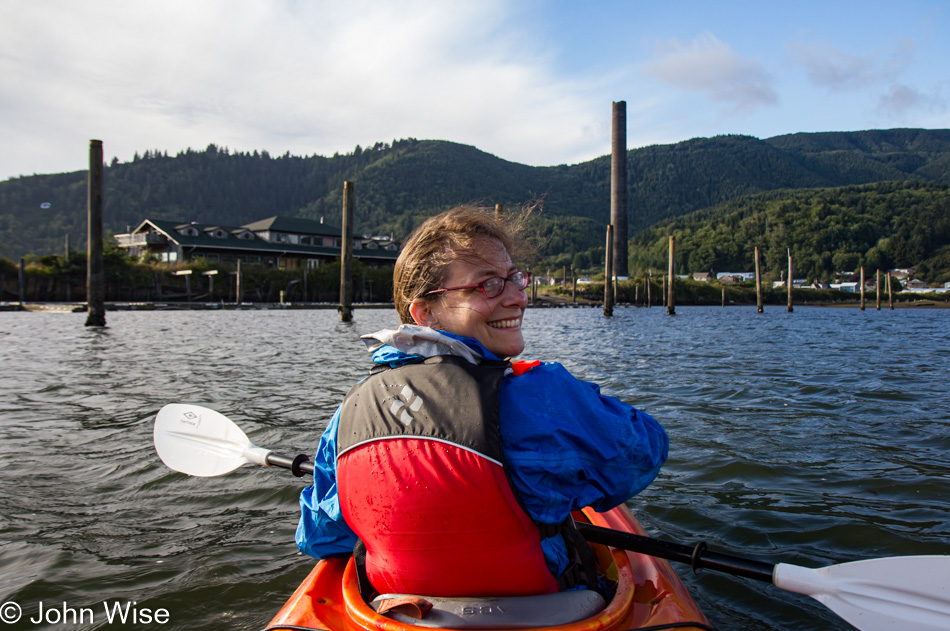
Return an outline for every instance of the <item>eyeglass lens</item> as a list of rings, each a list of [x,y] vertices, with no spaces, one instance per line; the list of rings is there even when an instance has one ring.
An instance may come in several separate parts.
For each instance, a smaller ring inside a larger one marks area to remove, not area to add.
[[[512,283],[517,289],[522,290],[527,286],[528,277],[525,272],[519,271],[514,273],[506,279],[500,277],[496,277],[489,279],[482,284],[482,289],[487,298],[491,298],[495,297],[502,293],[506,282]]]

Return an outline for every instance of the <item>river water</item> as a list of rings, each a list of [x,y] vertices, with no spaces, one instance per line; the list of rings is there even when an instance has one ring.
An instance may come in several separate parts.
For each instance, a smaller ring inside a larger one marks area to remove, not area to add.
[[[191,478],[166,470],[152,449],[152,422],[158,409],[170,402],[202,404],[235,420],[256,444],[290,454],[312,451],[324,426],[349,386],[366,373],[368,356],[357,336],[396,324],[391,310],[357,310],[354,324],[339,324],[336,311],[108,312],[106,329],[84,328],[85,314],[2,313],[0,326],[0,616],[19,608],[23,618],[0,629],[110,629],[103,608],[128,605],[143,616],[166,609],[169,621],[125,628],[261,630],[312,567],[293,545],[298,492],[305,483],[284,471],[248,466],[220,478]],[[816,567],[847,561],[897,555],[950,554],[950,311],[797,308],[791,315],[782,309],[679,307],[674,318],[661,309],[618,308],[609,320],[596,309],[530,309],[525,319],[527,357],[561,362],[576,374],[657,417],[671,435],[671,454],[656,483],[629,503],[650,534],[685,543],[705,540],[711,549],[769,561]],[[716,628],[806,630],[852,628],[813,600],[748,580],[676,566]],[[42,605],[48,617],[50,608],[91,608],[95,618],[34,624]]]

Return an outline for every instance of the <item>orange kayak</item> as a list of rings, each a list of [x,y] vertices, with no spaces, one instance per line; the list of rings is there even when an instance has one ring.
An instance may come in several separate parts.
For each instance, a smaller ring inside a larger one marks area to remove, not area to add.
[[[448,602],[436,602],[434,608],[423,615],[414,602],[409,608],[398,606],[384,616],[375,610],[404,599],[381,597],[368,604],[360,597],[353,558],[320,560],[268,626],[266,630],[293,629],[317,629],[325,631],[419,631],[419,627],[481,629],[556,629],[560,631],[624,631],[660,625],[674,625],[680,631],[707,629],[709,623],[682,582],[667,561],[624,550],[593,544],[602,571],[616,582],[616,592],[608,604],[589,590],[515,598],[452,599]],[[603,513],[588,509],[574,515],[576,520],[585,519],[594,525],[642,535],[647,534],[624,505]],[[583,593],[599,598],[599,604],[577,603]],[[431,599],[420,598],[429,607]]]

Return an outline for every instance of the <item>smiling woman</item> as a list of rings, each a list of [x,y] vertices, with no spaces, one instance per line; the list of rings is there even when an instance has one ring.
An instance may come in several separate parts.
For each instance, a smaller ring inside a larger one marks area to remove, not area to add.
[[[518,270],[510,255],[519,245],[493,210],[463,207],[429,218],[408,239],[394,269],[394,301],[403,325],[363,336],[376,364],[370,376],[350,390],[321,438],[315,459],[314,484],[301,493],[302,514],[296,537],[300,550],[319,558],[346,553],[365,544],[366,590],[439,596],[507,596],[544,594],[583,586],[607,594],[609,587],[595,571],[592,552],[574,526],[570,513],[588,506],[602,512],[621,504],[651,483],[668,454],[667,434],[653,418],[616,399],[600,395],[598,386],[578,381],[559,364],[510,360],[525,349],[522,327],[529,273]]]

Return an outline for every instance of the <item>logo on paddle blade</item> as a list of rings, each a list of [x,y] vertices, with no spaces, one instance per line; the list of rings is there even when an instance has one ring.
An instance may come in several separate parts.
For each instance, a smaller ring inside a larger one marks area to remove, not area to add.
[[[180,423],[184,425],[188,425],[195,428],[199,426],[201,419],[200,415],[195,413],[191,411],[187,411],[182,414],[179,420]]]

